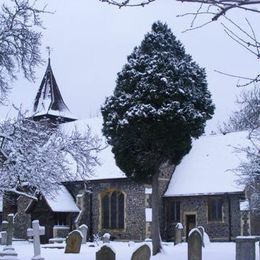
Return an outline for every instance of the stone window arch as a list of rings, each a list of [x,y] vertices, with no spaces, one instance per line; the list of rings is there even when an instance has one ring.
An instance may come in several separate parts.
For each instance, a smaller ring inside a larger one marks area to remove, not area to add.
[[[101,197],[101,224],[102,228],[107,229],[124,229],[125,223],[125,195],[122,191],[116,190],[111,190],[113,191],[108,191],[102,194]]]

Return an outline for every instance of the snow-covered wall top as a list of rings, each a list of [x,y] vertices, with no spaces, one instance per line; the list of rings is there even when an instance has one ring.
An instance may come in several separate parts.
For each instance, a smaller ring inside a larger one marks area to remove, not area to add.
[[[100,118],[96,117],[97,118],[92,118],[83,120],[79,120],[72,122],[59,125],[67,132],[72,131],[76,128],[79,132],[83,133],[86,132],[87,127],[89,126],[92,134],[97,136],[101,139],[102,143],[105,148],[100,152],[98,158],[99,156],[100,165],[99,165],[94,168],[93,175],[88,177],[87,179],[98,179],[121,178],[125,178],[125,174],[117,167],[115,161],[114,156],[111,150],[111,147],[106,144],[105,138],[102,134],[102,124],[103,122],[101,116]]]
[[[193,141],[190,153],[185,156],[180,164],[176,168],[167,190],[164,196],[168,197],[173,196],[187,196],[207,194],[213,194],[229,192],[240,192],[244,190],[244,187],[240,186],[236,183],[238,176],[233,170],[237,168],[242,160],[246,160],[246,156],[243,152],[237,153],[235,148],[250,146],[249,140],[247,138],[247,132],[234,132],[234,133],[205,136]]]

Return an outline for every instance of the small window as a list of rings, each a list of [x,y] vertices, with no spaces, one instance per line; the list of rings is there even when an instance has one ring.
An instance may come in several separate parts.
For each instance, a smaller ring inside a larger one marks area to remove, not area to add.
[[[168,208],[168,222],[180,222],[180,202],[178,201],[171,201],[170,203],[169,201]]]
[[[103,196],[101,200],[102,208],[102,227],[108,229],[123,229],[124,227],[124,214],[125,216],[124,210],[124,206],[125,200],[124,195],[122,192],[118,191],[111,191],[113,192],[108,192]]]
[[[60,212],[54,214],[54,219],[55,225],[64,226],[66,226],[68,224],[67,221],[67,214],[65,213],[58,213]]]
[[[219,198],[212,198],[208,200],[208,221],[222,221],[222,214],[223,200]]]

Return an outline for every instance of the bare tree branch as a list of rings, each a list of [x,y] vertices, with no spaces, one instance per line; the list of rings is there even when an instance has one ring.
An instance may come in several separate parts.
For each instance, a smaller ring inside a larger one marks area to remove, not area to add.
[[[239,80],[245,80],[246,82],[242,84],[238,83],[240,82],[238,80],[237,87],[243,87],[248,86],[255,83],[260,82],[260,74],[259,74],[255,77],[252,78],[240,76],[241,75],[236,75],[228,73],[223,72],[218,70],[213,70],[216,72],[223,75],[230,77],[237,78]]]
[[[221,18],[225,19],[229,24],[222,22],[221,23],[227,36],[230,38],[259,59],[260,57],[260,43],[256,35],[255,31],[253,27],[247,18],[245,19],[247,27],[246,30],[240,26],[233,20],[227,17],[227,13],[234,9],[240,9],[249,12],[260,14],[260,10],[257,9],[260,3],[260,0],[247,0],[249,1],[241,0],[176,0],[177,2],[188,3],[198,3],[200,4],[196,11],[182,14],[181,14],[176,17],[182,17],[191,16],[192,18],[189,28],[186,29],[182,32],[186,32],[199,29],[204,27],[215,21],[217,21]],[[125,7],[144,6],[160,0],[124,0],[99,0],[99,1],[114,5],[120,7],[118,8]],[[247,78],[248,82],[239,86],[246,86],[259,81],[260,73],[254,78]],[[236,78],[245,79],[243,77],[237,76],[232,75],[227,73],[220,73],[222,74],[229,75]],[[201,24],[199,17],[203,16],[203,18],[208,17],[206,22],[204,18]]]
[[[45,6],[39,9],[36,6],[37,1],[27,0],[9,0],[7,5],[7,1],[0,6],[0,103],[3,103],[6,99],[11,87],[11,82],[16,79],[18,73],[22,71],[25,77],[29,80],[34,80],[34,71],[35,67],[41,64],[42,60],[40,54],[41,39],[42,35],[41,31],[43,28],[41,18],[41,14],[48,13]]]

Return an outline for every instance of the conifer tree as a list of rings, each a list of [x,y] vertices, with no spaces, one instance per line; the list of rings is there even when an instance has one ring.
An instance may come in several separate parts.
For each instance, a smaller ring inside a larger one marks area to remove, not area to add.
[[[135,47],[131,55],[127,57],[127,62],[118,76],[114,93],[111,97],[107,98],[101,112],[104,120],[103,132],[112,148],[117,165],[130,178],[152,184],[152,227],[153,255],[157,254],[161,248],[159,229],[159,212],[160,202],[158,186],[158,180],[160,169],[164,164],[177,165],[183,157],[191,148],[191,137],[197,138],[203,133],[206,121],[212,117],[214,110],[210,94],[207,88],[205,69],[199,67],[185,51],[184,47],[176,38],[166,24],[157,22],[152,25],[152,31],[146,34],[144,39],[139,47]]]

